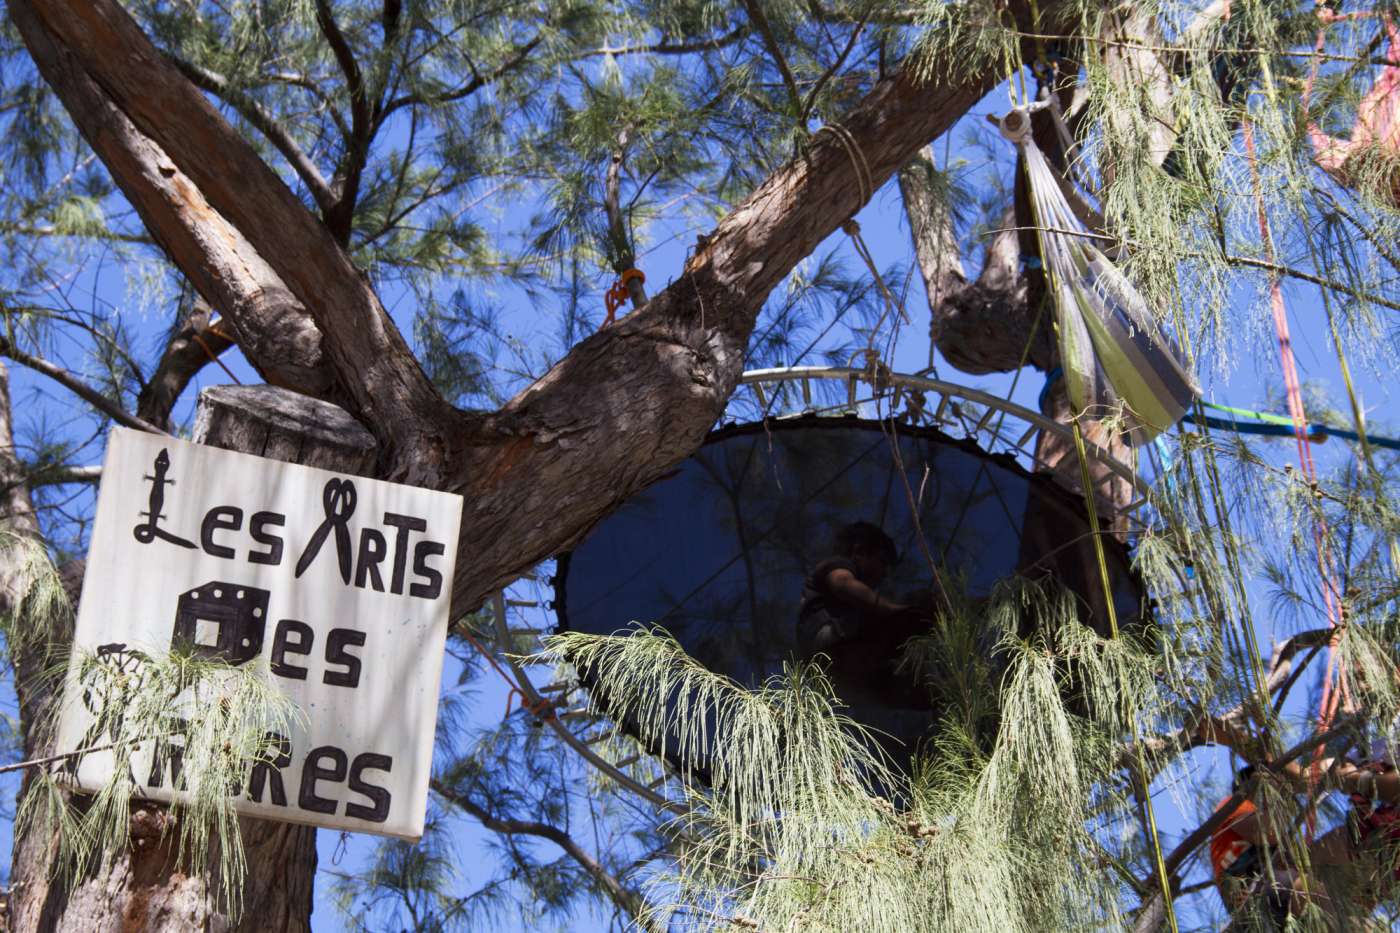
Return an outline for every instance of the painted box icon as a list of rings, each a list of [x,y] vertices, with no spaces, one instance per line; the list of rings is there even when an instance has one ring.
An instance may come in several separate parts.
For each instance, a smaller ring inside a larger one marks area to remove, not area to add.
[[[211,581],[181,594],[178,601],[171,646],[187,648],[200,657],[222,659],[235,666],[243,664],[259,655],[263,644],[269,595],[267,590],[221,581]]]

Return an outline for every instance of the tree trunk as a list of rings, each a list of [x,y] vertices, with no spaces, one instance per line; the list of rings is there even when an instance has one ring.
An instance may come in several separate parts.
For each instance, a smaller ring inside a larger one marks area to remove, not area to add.
[[[50,645],[71,641],[73,618],[70,613],[55,621],[53,631],[27,633],[31,639],[12,639],[10,649],[20,713],[25,758],[47,755],[50,748],[42,725],[51,700],[48,681],[42,675],[51,662]],[[38,831],[15,836],[6,920],[12,929],[38,929],[42,906],[50,899],[51,868],[55,850],[53,838]],[[10,535],[31,540],[42,546],[42,537],[14,442],[8,370],[0,363],[0,485],[4,491],[0,503],[0,528]],[[34,583],[31,567],[26,564],[22,548],[8,542],[0,550],[0,613],[12,616],[18,614]],[[28,785],[27,777],[21,789],[21,797]],[[19,632],[18,623],[9,630]]]
[[[236,923],[231,922],[225,892],[212,891],[206,879],[187,876],[175,862],[173,816],[161,805],[137,802],[132,804],[131,849],[108,861],[69,892],[53,880],[54,839],[46,832],[36,831],[16,837],[10,923],[15,931],[81,930],[86,931],[309,931],[316,860],[316,830],[312,827],[248,818],[239,821],[248,866]],[[344,411],[326,403],[268,386],[207,388],[200,396],[194,440],[213,446],[355,475],[370,475],[376,459],[376,441]],[[37,535],[26,491],[20,495],[10,486],[5,526]],[[42,721],[51,698],[22,688],[21,699],[25,725]],[[28,651],[15,662],[22,686],[32,684],[42,661]],[[47,742],[26,732],[26,753],[30,758],[52,753]],[[0,421],[0,449],[12,452],[8,420]],[[0,457],[0,475],[17,469],[12,456]],[[14,590],[13,575],[0,563],[7,593]],[[71,618],[62,638],[71,639]]]
[[[1021,245],[1013,208],[1008,208],[987,250],[986,260],[976,280],[968,281],[963,272],[960,253],[945,207],[931,182],[932,160],[922,152],[900,171],[900,187],[916,254],[930,302],[932,336],[943,355],[956,369],[973,374],[1016,371],[1027,365],[1049,372],[1059,363],[1051,307],[1043,288],[1032,287],[1030,273],[1021,270]],[[1089,468],[1105,530],[1121,533],[1127,529],[1118,512],[1131,501],[1133,488],[1104,465],[1091,459]],[[1055,435],[1040,434],[1035,451],[1039,466],[1049,470],[1061,485],[1078,494],[1083,493],[1077,451]],[[1086,439],[1126,465],[1133,464],[1132,449],[1119,438],[1110,438],[1097,421],[1081,420]],[[1047,396],[1045,414],[1064,425],[1072,420],[1062,379],[1054,384]]]

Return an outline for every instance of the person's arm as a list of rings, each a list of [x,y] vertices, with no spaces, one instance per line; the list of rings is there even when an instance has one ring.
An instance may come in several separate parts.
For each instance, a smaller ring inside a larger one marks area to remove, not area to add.
[[[831,595],[843,603],[869,610],[882,615],[894,614],[905,611],[907,607],[881,596],[874,590],[861,581],[849,570],[839,567],[830,571],[826,576],[826,588]]]
[[[1341,789],[1346,792],[1390,804],[1400,803],[1400,772],[1392,770],[1378,771],[1349,762],[1343,762],[1337,769],[1337,775]]]

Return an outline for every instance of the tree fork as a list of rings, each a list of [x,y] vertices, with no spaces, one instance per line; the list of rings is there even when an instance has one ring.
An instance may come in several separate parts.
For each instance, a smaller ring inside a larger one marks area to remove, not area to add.
[[[381,441],[381,477],[461,493],[467,502],[453,609],[464,612],[521,571],[569,545],[632,493],[658,478],[697,447],[737,383],[753,323],[771,289],[919,149],[946,130],[1003,77],[996,63],[960,79],[922,81],[920,63],[906,63],[841,120],[841,133],[818,134],[803,153],[779,169],[699,243],[682,276],[621,324],[584,341],[553,369],[499,412],[483,415],[454,412],[437,397],[369,287],[326,229],[158,51],[113,0],[15,0],[10,7],[31,49],[45,42],[57,45],[78,64],[56,70],[35,52],[47,79],[69,100],[75,67],[163,149],[212,209],[212,221],[236,229],[317,323],[326,355],[355,414]],[[83,109],[70,103],[75,118],[133,202],[150,201],[155,223],[188,227],[197,246],[203,221],[148,196],[161,178],[123,168],[125,138],[113,140]],[[183,269],[203,258],[186,253],[173,255]],[[1024,27],[1031,19],[1025,4],[1011,10]],[[1042,7],[1042,19],[1061,13],[1058,5]],[[229,307],[236,324],[246,310]]]

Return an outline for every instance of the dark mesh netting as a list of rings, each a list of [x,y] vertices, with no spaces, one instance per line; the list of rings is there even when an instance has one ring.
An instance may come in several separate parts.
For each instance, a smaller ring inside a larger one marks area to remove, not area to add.
[[[957,586],[973,599],[986,596],[997,582],[1017,574],[1034,578],[1050,575],[1077,596],[1081,620],[1106,634],[1108,626],[1096,559],[1083,504],[1044,476],[1033,476],[1010,460],[933,431],[846,418],[806,418],[721,429],[671,476],[634,497],[560,561],[555,598],[561,629],[611,635],[635,622],[661,625],[699,662],[746,685],[756,686],[796,655],[799,608],[806,576],[832,553],[835,530],[855,521],[873,522],[893,538],[901,558],[880,586],[880,593],[920,601],[935,587],[930,561],[945,585]],[[916,704],[892,701],[836,679],[851,716],[912,746],[925,731],[933,711],[902,708]],[[1132,625],[1140,616],[1141,593],[1121,543],[1104,535],[1120,625]]]

